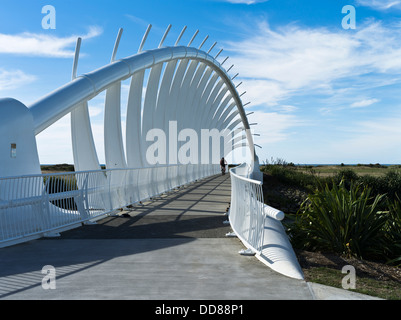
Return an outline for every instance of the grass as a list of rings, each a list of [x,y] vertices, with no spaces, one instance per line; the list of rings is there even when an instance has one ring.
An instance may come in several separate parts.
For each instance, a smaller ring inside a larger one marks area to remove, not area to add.
[[[378,165],[361,165],[351,166],[343,165],[345,166],[337,165],[339,166],[331,165],[329,166],[313,166],[315,167],[307,166],[301,166],[297,167],[299,171],[308,174],[312,173],[320,177],[330,177],[334,176],[342,170],[346,169],[350,169],[354,171],[358,175],[362,176],[369,175],[375,177],[380,177],[384,175],[388,172],[392,170],[399,170],[401,166],[397,165],[386,166]]]
[[[357,274],[355,284],[356,284],[355,289],[348,289],[348,290],[388,300],[401,300],[401,285],[399,282],[391,280],[382,281],[365,277],[358,277]],[[307,281],[321,284],[342,289],[342,280],[345,275],[340,270],[326,267],[318,267],[304,271],[305,277]]]

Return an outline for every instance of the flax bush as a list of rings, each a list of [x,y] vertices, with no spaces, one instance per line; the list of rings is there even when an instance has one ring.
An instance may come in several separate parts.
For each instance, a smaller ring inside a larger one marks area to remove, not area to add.
[[[386,255],[390,261],[388,262],[400,264],[401,262],[401,200],[396,193],[394,200],[388,202],[389,213],[387,223],[385,227],[387,243],[390,244],[385,247],[387,251]]]
[[[386,245],[385,228],[388,221],[388,212],[379,210],[384,200],[384,195],[371,196],[371,189],[352,182],[346,187],[343,179],[338,185],[334,184],[330,187],[327,183],[323,189],[319,189],[309,195],[301,207],[300,211],[294,223],[289,226],[288,232],[294,246],[301,249],[327,251],[363,258],[382,258],[388,249]]]

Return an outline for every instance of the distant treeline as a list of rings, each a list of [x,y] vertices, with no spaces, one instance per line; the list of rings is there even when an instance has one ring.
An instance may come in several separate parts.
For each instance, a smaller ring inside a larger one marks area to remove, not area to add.
[[[70,164],[56,164],[54,165],[41,165],[42,172],[43,171],[60,171],[71,172],[75,171],[74,165]]]
[[[47,165],[41,165],[41,170],[43,171],[47,171],[66,172],[74,172],[75,170],[75,169],[74,165],[70,164],[61,164],[49,165],[45,164]],[[106,169],[105,165],[101,165],[101,169]]]

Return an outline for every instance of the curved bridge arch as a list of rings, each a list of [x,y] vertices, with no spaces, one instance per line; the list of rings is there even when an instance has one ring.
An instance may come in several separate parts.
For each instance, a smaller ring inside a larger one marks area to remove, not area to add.
[[[88,109],[88,101],[106,90],[104,127],[105,159],[107,168],[147,167],[146,150],[149,144],[146,140],[148,131],[157,128],[169,133],[169,121],[176,121],[177,132],[189,127],[194,130],[200,138],[201,129],[227,129],[231,132],[242,122],[247,143],[251,151],[252,168],[258,168],[258,162],[249,125],[240,96],[231,78],[221,64],[209,54],[212,48],[207,52],[201,50],[204,40],[200,47],[178,46],[182,32],[174,47],[161,47],[170,29],[170,25],[156,50],[141,51],[150,29],[146,32],[138,53],[130,57],[117,60],[115,58],[122,31],[118,35],[111,59],[111,63],[95,71],[76,77],[76,73],[80,42],[78,40],[73,72],[72,81],[36,102],[28,107],[33,117],[35,135],[44,130],[65,115],[71,112],[72,142],[76,171],[96,170],[100,168],[91,130]],[[121,122],[121,82],[131,78],[127,107],[126,130],[126,149],[123,145]],[[230,137],[231,150],[243,146],[243,137],[238,138]],[[176,160],[177,155],[169,154],[165,162],[170,163]],[[167,141],[166,152],[171,148]],[[147,80],[144,73],[149,70]],[[146,81],[146,90],[142,89]]]

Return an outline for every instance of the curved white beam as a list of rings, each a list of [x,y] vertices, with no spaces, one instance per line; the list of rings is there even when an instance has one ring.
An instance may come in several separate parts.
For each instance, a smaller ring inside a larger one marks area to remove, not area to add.
[[[228,94],[223,101],[222,101],[215,114],[212,121],[212,127],[215,127],[217,123],[224,114],[224,113],[230,105],[229,106],[229,102],[232,100],[232,96]]]
[[[131,79],[131,83],[128,98],[126,121],[126,143],[127,163],[128,167],[133,168],[137,168],[144,167],[140,153],[138,151],[138,146],[140,146],[141,136],[141,121],[142,95],[144,79],[145,70],[141,70],[135,73],[134,73]]]
[[[58,89],[34,103],[29,107],[34,119],[35,127],[35,134],[39,133],[66,114],[72,111],[79,104],[89,100],[115,83],[122,81],[130,77],[136,72],[150,68],[159,63],[168,62],[175,59],[180,59],[182,64],[183,61],[198,60],[208,65],[216,74],[219,78],[223,79],[234,99],[241,117],[244,127],[249,128],[248,121],[240,98],[233,83],[227,73],[215,59],[206,53],[190,47],[167,47],[146,51],[127,58],[118,60],[104,67],[90,73],[79,76],[73,81]],[[251,135],[248,135],[248,144],[253,151],[253,140]],[[257,155],[252,153],[254,161]]]
[[[74,162],[75,171],[84,171],[97,170],[101,169],[98,158],[94,142],[93,135],[91,128],[87,102],[84,102],[75,108],[71,113],[71,130],[72,146]]]
[[[150,130],[153,129],[153,120],[156,116],[156,106],[158,91],[159,84],[162,68],[162,62],[152,67],[150,73],[146,89],[143,111],[142,122],[142,136],[140,148],[141,148],[142,159],[142,163],[146,166],[148,166],[146,156],[146,150],[150,143],[146,141],[147,135]]]
[[[201,119],[204,109],[199,107],[203,96],[205,91],[209,86],[210,81],[212,80],[211,78],[212,72],[213,74],[213,69],[209,67],[205,64],[206,65],[206,69],[202,76],[202,78],[198,86],[196,91],[192,102],[189,106],[189,108],[195,112],[195,116],[196,120]],[[195,125],[195,130],[199,130],[201,124],[199,120]]]
[[[189,88],[187,96],[185,102],[185,113],[184,118],[188,120],[188,119],[192,120],[191,128],[196,129],[196,124],[199,123],[199,119],[197,115],[200,111],[198,107],[195,107],[195,101],[199,101],[200,97],[201,96],[206,84],[207,79],[208,80],[212,70],[208,69],[206,64],[202,63],[198,63],[198,66]]]
[[[84,101],[71,111],[70,118],[71,128],[72,150],[73,151],[74,167],[75,171],[99,170],[100,166],[93,137],[88,108],[88,102]],[[76,79],[81,43],[81,38],[78,38],[77,41],[73,64],[72,75],[72,80]]]
[[[126,162],[122,137],[121,116],[121,82],[118,82],[107,89],[105,101],[104,124],[104,141],[106,169],[121,168],[127,168]]]
[[[171,98],[170,102],[171,110],[171,115],[170,119],[173,120],[178,120],[179,110],[180,112],[180,107],[181,107],[178,102],[181,97],[181,92],[180,92],[184,77],[185,77],[186,71],[190,60],[188,59],[182,59],[179,63],[177,68],[171,88],[170,94]]]
[[[221,114],[220,118],[223,122],[229,115],[230,113],[234,108],[235,106],[235,102],[232,102],[224,111],[222,115]]]
[[[126,168],[127,166],[122,136],[121,117],[121,81],[117,81],[110,86],[106,91],[104,118],[104,144],[106,167],[107,169],[118,168]],[[123,29],[120,29],[115,42],[111,59],[111,63],[114,63],[118,49]]]
[[[187,103],[188,97],[192,95],[191,90],[191,84],[199,61],[193,59],[189,64],[179,90],[179,97],[177,103],[178,108],[176,110],[177,123],[179,131],[184,128],[188,127],[187,120],[192,118],[187,117],[187,113],[188,107]]]
[[[207,103],[211,93],[214,87],[215,86],[219,76],[218,73],[215,72],[210,78],[207,83],[207,85],[205,89],[204,89],[201,97],[198,101],[197,105],[194,107],[201,109],[201,113],[199,119],[199,123],[198,121],[199,127],[197,128],[202,129],[203,127],[204,121],[203,121],[208,113]]]

